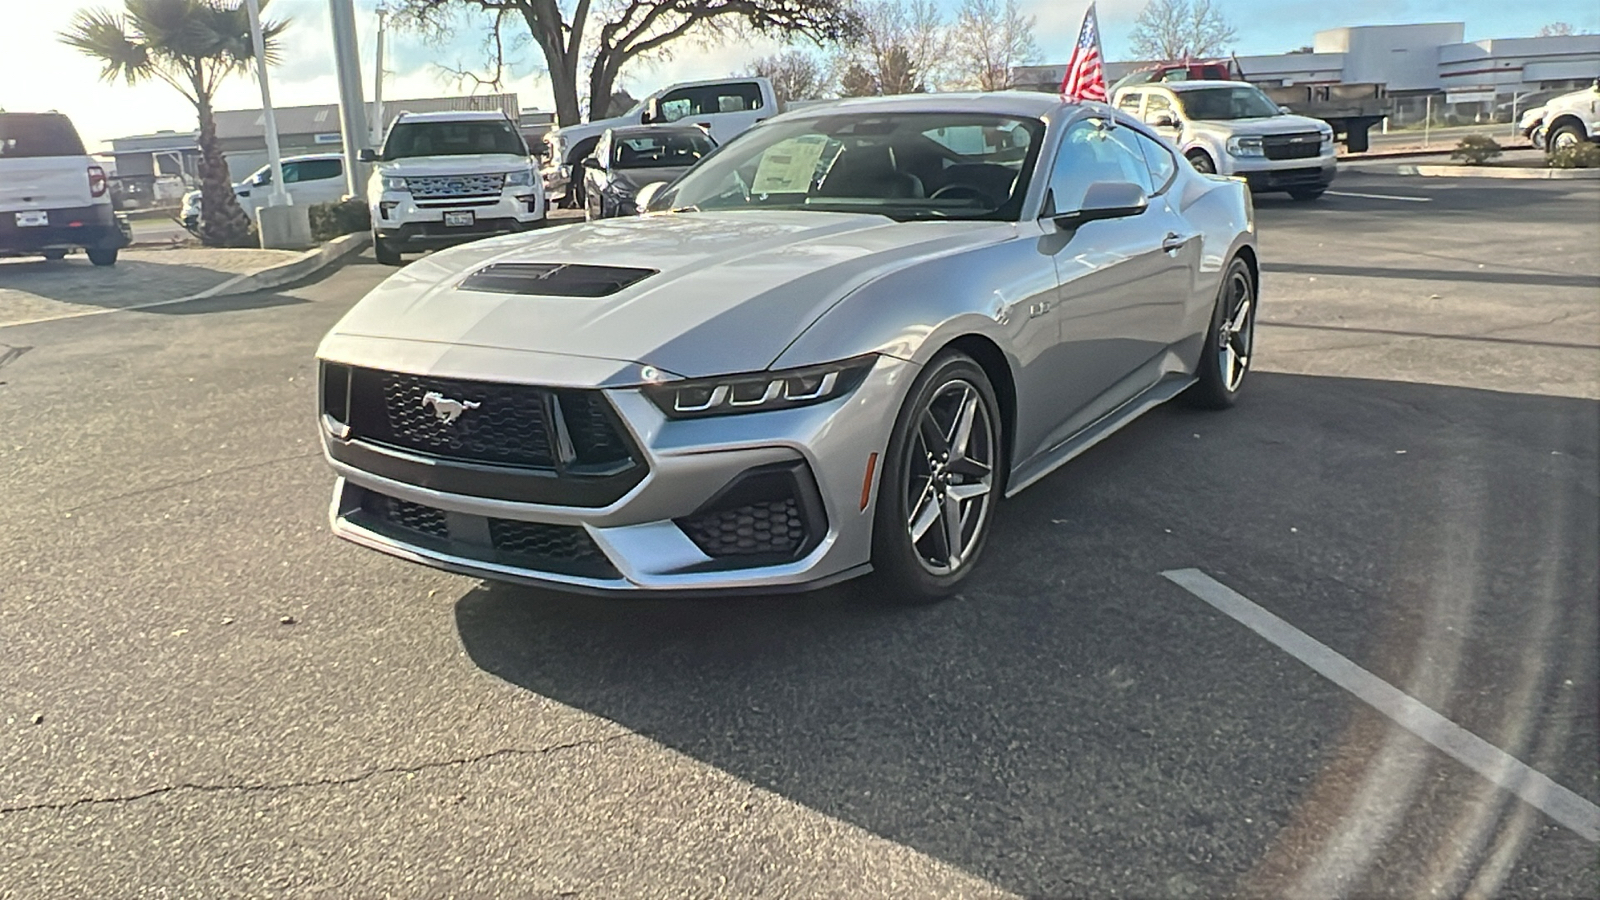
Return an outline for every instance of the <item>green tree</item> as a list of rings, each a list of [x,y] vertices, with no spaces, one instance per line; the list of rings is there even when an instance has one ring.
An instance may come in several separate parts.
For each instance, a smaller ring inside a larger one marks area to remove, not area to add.
[[[102,78],[110,84],[120,80],[132,86],[155,78],[179,90],[194,106],[198,115],[202,205],[201,240],[209,246],[242,246],[249,242],[252,225],[238,203],[216,133],[213,99],[222,79],[246,72],[253,63],[253,47],[247,10],[236,0],[125,0],[122,14],[104,9],[79,10],[69,29],[58,36],[62,42],[103,63]],[[277,39],[289,22],[262,22],[268,62],[277,61]]]

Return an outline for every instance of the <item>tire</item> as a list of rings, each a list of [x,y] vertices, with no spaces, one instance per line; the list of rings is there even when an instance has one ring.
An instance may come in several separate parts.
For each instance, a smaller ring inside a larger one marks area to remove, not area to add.
[[[86,252],[90,261],[94,266],[101,267],[113,266],[117,261],[119,253],[118,248],[89,248]]]
[[[1216,174],[1216,170],[1215,163],[1207,153],[1197,150],[1191,152],[1187,157],[1193,168],[1198,172],[1202,174]]]
[[[1552,154],[1566,147],[1576,146],[1586,141],[1587,137],[1579,126],[1570,123],[1561,125],[1548,133],[1546,141],[1546,152]]]
[[[65,249],[55,248],[43,250],[41,254],[46,261],[58,261],[64,259],[68,251]]]
[[[374,233],[373,238],[373,247],[376,260],[380,265],[400,267],[403,263],[401,254],[380,236]]]
[[[1288,192],[1291,198],[1296,201],[1308,202],[1318,200],[1324,193],[1326,188],[1316,188],[1314,189],[1295,189]]]
[[[1190,406],[1207,409],[1225,409],[1234,405],[1243,386],[1253,352],[1254,331],[1258,306],[1255,280],[1248,263],[1236,256],[1225,270],[1197,369],[1198,381],[1181,395]],[[1241,313],[1241,302],[1247,304]]]
[[[996,503],[1002,495],[1004,453],[999,406],[988,378],[975,361],[962,353],[948,352],[934,359],[914,381],[892,430],[879,486],[872,541],[873,577],[864,584],[875,601],[906,604],[930,603],[951,595],[968,576],[981,557]],[[964,452],[957,454],[950,438],[966,420]],[[948,549],[953,529],[958,552],[952,557]],[[952,511],[956,527],[948,528]]]

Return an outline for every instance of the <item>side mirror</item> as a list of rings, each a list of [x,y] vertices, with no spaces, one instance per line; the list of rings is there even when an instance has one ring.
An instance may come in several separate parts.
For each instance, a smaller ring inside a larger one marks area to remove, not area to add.
[[[1142,187],[1128,182],[1107,182],[1094,182],[1087,189],[1080,209],[1052,216],[1056,224],[1064,228],[1077,226],[1090,221],[1130,217],[1141,213],[1148,207],[1148,199]]]
[[[361,148],[358,153],[358,161],[365,163],[378,162],[378,154],[375,149],[367,148]]]
[[[1285,114],[1292,114],[1292,110],[1288,107],[1284,105],[1279,105],[1277,108],[1280,113]]]
[[[647,212],[651,203],[655,198],[666,186],[667,182],[652,182],[639,189],[635,197],[635,205],[640,214]]]
[[[1174,113],[1163,111],[1154,114],[1149,124],[1155,127],[1162,128],[1160,127],[1174,128],[1179,127],[1179,123]]]

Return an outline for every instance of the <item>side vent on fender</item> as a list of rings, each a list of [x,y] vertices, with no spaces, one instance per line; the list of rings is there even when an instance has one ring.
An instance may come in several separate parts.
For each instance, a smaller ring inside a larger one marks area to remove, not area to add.
[[[610,266],[526,263],[496,263],[474,272],[461,282],[460,289],[478,291],[528,295],[597,298],[610,296],[658,272],[652,269]]]

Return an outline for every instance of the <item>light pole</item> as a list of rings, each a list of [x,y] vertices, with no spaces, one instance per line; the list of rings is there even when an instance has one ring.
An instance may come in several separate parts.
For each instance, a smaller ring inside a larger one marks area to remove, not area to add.
[[[381,0],[376,6],[377,22],[375,57],[373,120],[371,124],[372,143],[375,148],[381,145],[384,134],[385,118],[383,104],[385,37],[386,18],[389,11],[385,2]]]
[[[362,190],[360,152],[368,138],[364,101],[361,83],[353,0],[329,0],[334,50],[340,97],[341,125],[345,163],[347,196],[361,196]]]
[[[259,0],[246,0],[252,43],[263,107],[263,119],[271,180],[267,206],[283,206],[291,202],[283,183],[283,176],[279,138],[270,94],[263,34],[261,25]]]

